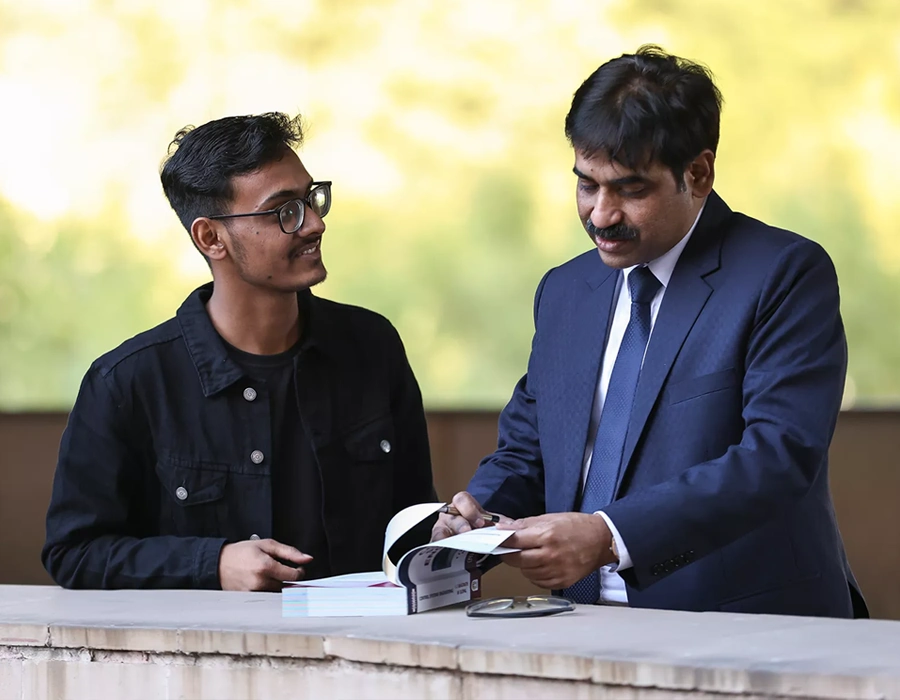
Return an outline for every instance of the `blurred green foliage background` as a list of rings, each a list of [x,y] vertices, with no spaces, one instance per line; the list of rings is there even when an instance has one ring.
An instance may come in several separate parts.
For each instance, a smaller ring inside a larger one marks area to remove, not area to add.
[[[503,405],[524,369],[530,344],[532,295],[542,273],[591,245],[575,216],[572,156],[561,130],[573,91],[604,60],[651,42],[710,66],[725,97],[716,189],[733,208],[817,240],[831,253],[838,270],[851,352],[845,407],[900,404],[900,103],[900,2],[889,0],[322,0],[0,0],[0,343],[0,410],[68,409],[90,361],[128,337],[169,317],[192,288],[208,279],[208,270],[163,199],[157,169],[177,128],[226,115],[277,110],[303,114],[309,127],[301,156],[314,178],[334,180],[335,201],[322,250],[331,275],[317,294],[379,310],[398,326],[430,408],[495,408]]]

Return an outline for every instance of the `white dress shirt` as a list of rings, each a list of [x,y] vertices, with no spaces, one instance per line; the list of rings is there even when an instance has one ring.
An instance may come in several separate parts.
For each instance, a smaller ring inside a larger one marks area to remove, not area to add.
[[[610,379],[616,359],[631,314],[631,300],[629,287],[627,283],[628,276],[636,265],[623,270],[624,275],[617,291],[618,295],[608,340],[602,360],[600,373],[591,415],[587,441],[584,453],[582,475],[582,487],[590,467],[593,446]],[[624,580],[615,572],[632,567],[632,563],[627,547],[610,518],[601,510],[596,513],[604,518],[614,537],[619,555],[619,563],[605,566],[600,569],[600,603],[628,604]],[[651,336],[663,298],[679,257],[689,240],[703,211],[702,206],[696,219],[684,237],[669,252],[646,264],[662,285],[651,302]]]

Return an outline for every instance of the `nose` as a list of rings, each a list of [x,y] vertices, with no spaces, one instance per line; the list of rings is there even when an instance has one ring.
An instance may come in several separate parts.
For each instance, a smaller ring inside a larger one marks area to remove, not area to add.
[[[623,215],[616,199],[601,191],[597,195],[592,207],[590,214],[590,221],[598,228],[605,228],[620,223],[623,219]]]
[[[311,207],[307,206],[305,209],[303,223],[301,227],[297,232],[299,236],[304,237],[312,235],[319,235],[323,234],[326,228],[323,218],[316,213]]]

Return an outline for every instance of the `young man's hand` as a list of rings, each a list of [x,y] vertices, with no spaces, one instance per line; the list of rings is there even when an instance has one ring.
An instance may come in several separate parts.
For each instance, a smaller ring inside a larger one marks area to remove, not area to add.
[[[223,590],[246,591],[281,591],[283,581],[296,581],[304,578],[305,574],[302,565],[312,562],[312,557],[288,545],[280,543],[272,539],[250,540],[225,545],[221,550],[218,569],[219,581]],[[286,562],[292,565],[283,564],[279,560]]]

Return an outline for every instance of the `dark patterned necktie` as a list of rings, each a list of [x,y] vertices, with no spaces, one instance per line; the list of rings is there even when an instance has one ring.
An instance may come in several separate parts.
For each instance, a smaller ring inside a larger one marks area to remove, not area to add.
[[[637,384],[651,328],[650,304],[662,284],[645,265],[631,271],[627,279],[631,296],[630,317],[614,365],[600,418],[587,477],[582,494],[580,512],[593,513],[607,505],[613,500],[621,466],[622,455]],[[593,604],[598,601],[600,588],[599,572],[595,571],[564,590],[563,595],[577,603]]]

